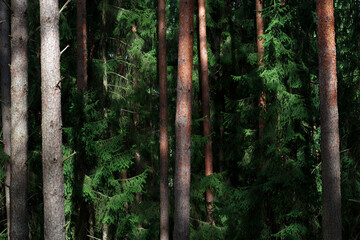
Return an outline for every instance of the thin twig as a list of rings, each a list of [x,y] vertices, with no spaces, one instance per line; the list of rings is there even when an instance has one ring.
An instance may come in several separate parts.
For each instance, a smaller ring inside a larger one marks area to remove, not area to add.
[[[7,8],[12,12],[13,12],[9,4],[4,0],[1,1],[7,6]]]
[[[60,57],[63,53],[63,52],[67,50],[70,46],[71,45],[67,45],[60,53]]]
[[[98,240],[102,240],[102,239],[94,237],[95,236],[87,235],[87,237],[91,237],[90,238]]]
[[[63,6],[60,10],[59,13],[60,15],[61,13],[67,6],[71,1],[72,0],[68,0]]]
[[[348,199],[348,201],[355,202],[356,203],[360,203],[360,201],[358,200],[352,199]]]
[[[75,152],[73,152],[70,156],[66,157],[63,161],[64,162],[75,155],[76,154],[77,154],[76,150]]]

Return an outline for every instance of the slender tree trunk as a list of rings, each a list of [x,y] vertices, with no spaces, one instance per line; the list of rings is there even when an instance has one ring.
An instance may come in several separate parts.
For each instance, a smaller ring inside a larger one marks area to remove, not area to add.
[[[168,197],[169,193],[168,184],[168,144],[167,101],[167,74],[166,51],[166,1],[164,0],[158,0],[158,26],[159,48],[158,59],[159,63],[158,67],[159,75],[160,97],[160,240],[169,240],[169,202]]]
[[[62,153],[62,129],[61,106],[60,71],[60,50],[59,27],[59,9],[57,0],[40,0],[41,47],[41,72],[42,112],[42,146],[43,168],[43,185],[44,207],[44,239],[65,239],[65,232],[64,193],[63,158]]]
[[[211,134],[210,108],[209,84],[208,77],[208,59],[207,48],[206,25],[206,19],[205,0],[198,0],[199,8],[199,33],[200,49],[201,71],[201,79],[202,101],[202,108],[204,120],[203,125],[203,131],[204,137],[208,137],[208,141],[205,144],[204,150],[205,162],[205,173],[207,177],[213,174],[213,164]],[[207,189],[206,192],[207,214],[208,221],[214,225],[215,223],[211,215],[212,210],[213,211],[212,206],[214,199],[214,197],[211,189]]]
[[[103,225],[102,240],[108,240],[109,238],[109,228],[108,224],[104,223]]]
[[[11,176],[10,198],[11,200],[10,209],[10,238],[13,240],[20,239],[28,239],[28,227],[27,188],[27,163],[28,125],[27,126],[28,110],[27,98],[28,90],[28,39],[28,26],[27,11],[28,5],[27,0],[12,0],[11,4],[13,12],[11,22],[11,80],[11,101],[12,105],[11,110]]]
[[[190,162],[191,154],[191,110],[192,88],[193,54],[193,40],[194,24],[193,20],[194,10],[194,0],[180,0],[179,34],[178,67],[177,103],[175,128],[176,130],[176,157],[174,183],[174,193],[175,197],[174,202],[174,240],[186,240],[190,239],[190,180],[191,166]]]
[[[258,60],[258,64],[261,68],[264,64],[264,49],[263,45],[264,39],[261,37],[264,33],[264,28],[262,12],[263,10],[263,0],[255,0],[256,2],[256,16],[257,34],[257,38]],[[264,91],[262,91],[259,96],[259,99],[258,104],[260,109],[259,130],[259,138],[260,144],[261,146],[263,141],[264,135],[264,127],[265,121],[263,116],[265,111],[266,105],[266,96]]]
[[[11,97],[10,88],[11,84],[10,63],[11,59],[10,50],[10,27],[9,4],[9,0],[0,1],[0,20],[4,21],[0,25],[0,63],[1,85],[2,114],[2,127],[3,137],[4,151],[9,157],[11,153],[10,147],[11,134]],[[9,190],[10,182],[10,164],[7,160],[5,168],[5,189],[6,207],[7,223],[8,239],[10,239],[10,188]]]
[[[87,78],[88,80],[87,73],[87,39],[86,10],[86,0],[77,0],[77,82],[78,90],[82,91],[86,91],[87,89]]]
[[[107,0],[103,0],[102,3],[102,25],[103,29],[101,38],[100,42],[102,53],[103,62],[104,68],[103,79],[104,95],[106,95],[106,93],[108,89],[107,63],[106,50],[106,35],[105,31],[106,27],[106,11],[105,11],[107,4]],[[105,100],[105,96],[104,97]]]
[[[342,240],[341,209],[340,164],[339,141],[337,94],[336,56],[334,17],[334,13],[333,0],[317,0],[317,7],[318,43],[319,70],[320,108],[321,136],[321,149],[322,171],[322,193],[323,213],[322,224],[323,240]]]

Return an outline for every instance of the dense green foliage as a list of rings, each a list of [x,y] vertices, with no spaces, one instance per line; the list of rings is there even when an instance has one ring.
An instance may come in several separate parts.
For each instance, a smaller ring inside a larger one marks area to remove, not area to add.
[[[283,8],[278,0],[264,0],[265,48],[265,65],[259,69],[257,62],[255,12],[255,1],[207,0],[206,5],[210,87],[213,134],[214,175],[205,178],[203,146],[206,139],[202,135],[201,91],[199,80],[199,67],[197,21],[195,17],[194,49],[191,200],[191,239],[321,239],[321,192],[320,127],[316,25],[316,0],[289,0]],[[157,1],[147,0],[127,1],[121,0],[95,0],[87,3],[89,91],[82,95],[77,92],[76,81],[76,3],[72,1],[61,13],[60,24],[62,50],[68,45],[61,58],[62,84],[63,143],[65,186],[65,202],[67,239],[89,239],[88,235],[101,239],[104,228],[109,227],[109,239],[157,239],[159,235],[159,113],[159,93],[157,69]],[[338,94],[341,145],[343,234],[344,239],[358,239],[360,220],[360,176],[359,172],[360,150],[360,128],[358,122],[360,114],[360,25],[357,20],[360,16],[360,0],[345,1],[335,0],[338,79]],[[42,177],[41,170],[41,116],[39,51],[40,47],[38,1],[31,1],[29,12],[29,67],[29,135],[29,223],[31,239],[43,239]],[[167,35],[168,91],[170,220],[173,216],[173,178],[175,155],[175,116],[178,40],[178,0],[167,0]],[[258,133],[259,119],[258,96],[262,90],[266,93],[265,129],[263,149],[260,149]],[[214,212],[215,226],[206,222],[205,190],[212,187],[215,194]],[[6,239],[6,210],[2,191],[0,231],[2,239]],[[141,153],[141,174],[134,163],[135,152]],[[134,114],[139,111],[139,123],[134,127]],[[1,186],[4,190],[4,172],[0,171]],[[2,151],[1,162],[3,167],[7,157]],[[140,192],[142,199],[139,203],[135,198]],[[65,4],[66,0],[60,0],[60,5]]]

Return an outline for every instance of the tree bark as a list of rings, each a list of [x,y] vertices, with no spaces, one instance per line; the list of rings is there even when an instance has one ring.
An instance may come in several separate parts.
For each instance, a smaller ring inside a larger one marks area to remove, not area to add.
[[[190,181],[191,167],[190,163],[191,153],[191,109],[192,87],[193,55],[193,40],[194,24],[193,20],[194,10],[194,0],[180,0],[179,34],[178,67],[177,103],[175,128],[176,132],[176,160],[175,165],[174,188],[175,199],[174,200],[174,240],[186,240],[190,239]]]
[[[340,167],[339,138],[338,117],[337,94],[336,54],[333,0],[317,0],[317,21],[318,43],[319,72],[320,106],[321,140],[322,179],[322,196],[323,212],[322,225],[323,239],[330,240],[341,240],[342,236],[341,219],[341,206]]]
[[[44,206],[44,230],[45,240],[50,239],[65,239],[64,188],[63,166],[62,145],[62,130],[61,107],[60,70],[60,50],[59,27],[59,12],[57,0],[40,0],[41,47],[41,77],[42,105],[42,146],[43,168],[43,184]]]
[[[86,13],[86,0],[77,0],[77,56],[77,82],[78,90],[81,91],[86,91],[87,89],[87,78],[88,80],[87,71],[87,36]]]
[[[264,33],[264,28],[262,12],[263,10],[263,0],[256,0],[256,16],[257,36],[257,40],[258,60],[258,64],[261,68],[264,64],[264,49],[263,45],[264,39],[263,40],[262,36]],[[259,98],[258,105],[260,109],[259,128],[259,136],[260,146],[261,146],[263,141],[264,135],[264,124],[265,126],[264,114],[266,106],[266,96],[264,91],[261,91]]]
[[[10,208],[10,238],[15,240],[20,239],[28,239],[29,235],[28,224],[27,189],[27,163],[28,125],[27,126],[28,110],[27,96],[28,92],[28,25],[27,12],[28,4],[27,0],[12,0],[11,3],[13,13],[11,20],[11,83],[11,101],[12,105],[11,110],[11,160],[10,197],[11,201]]]
[[[10,3],[9,0],[0,1],[0,20],[4,21],[0,25],[0,63],[1,85],[2,117],[2,127],[3,137],[4,151],[9,157],[11,154],[11,149],[10,151],[11,143],[11,95],[10,90],[11,84],[10,63],[11,59],[10,50],[10,20],[8,4]],[[10,188],[9,190],[10,183],[10,164],[7,160],[5,168],[5,189],[6,207],[7,223],[8,239],[10,239]]]
[[[158,31],[159,43],[158,64],[160,93],[160,240],[169,240],[169,202],[168,197],[169,193],[168,184],[168,144],[167,101],[167,74],[166,51],[166,1],[164,0],[158,0]]]
[[[199,32],[200,50],[201,72],[201,79],[202,101],[202,108],[204,120],[203,125],[203,131],[204,137],[207,137],[208,139],[204,146],[205,166],[205,175],[209,176],[213,174],[213,164],[212,149],[211,132],[210,109],[209,83],[208,78],[208,60],[207,47],[206,24],[206,17],[205,0],[198,0],[199,8]],[[210,213],[213,211],[213,206],[212,206],[214,199],[213,193],[211,189],[207,189],[206,192],[207,214],[208,221],[214,225],[215,223]]]

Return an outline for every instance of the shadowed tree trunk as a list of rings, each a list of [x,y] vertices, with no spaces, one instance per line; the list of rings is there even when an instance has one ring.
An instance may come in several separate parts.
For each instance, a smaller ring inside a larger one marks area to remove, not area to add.
[[[86,91],[87,89],[87,38],[86,15],[86,0],[77,0],[77,82],[78,90],[82,91]]]
[[[333,0],[317,0],[317,17],[318,47],[319,69],[320,109],[321,135],[321,149],[322,171],[322,195],[323,211],[322,224],[323,240],[342,240],[341,209],[340,165],[338,116],[337,97],[336,53],[335,37]]]
[[[167,74],[166,51],[166,13],[165,11],[166,7],[165,0],[158,0],[158,26],[159,48],[158,59],[159,63],[158,67],[159,75],[160,97],[160,240],[169,240],[169,203],[168,196],[169,192],[168,185],[168,142],[167,103]]]
[[[44,239],[65,239],[65,232],[64,193],[63,158],[62,153],[62,129],[61,106],[60,71],[60,51],[59,28],[59,12],[57,0],[40,0],[41,47],[41,80],[42,102],[42,146],[43,168],[43,185],[44,207]]]
[[[205,172],[206,176],[213,174],[213,166],[211,134],[210,109],[209,85],[208,76],[208,59],[207,48],[206,25],[206,17],[205,0],[198,0],[199,8],[199,33],[200,49],[201,71],[201,79],[202,101],[202,108],[204,120],[203,125],[203,131],[204,137],[208,137],[208,141],[205,144],[204,148],[205,164]],[[215,223],[211,215],[214,198],[213,194],[211,189],[207,189],[206,192],[207,214],[208,221],[214,225]]]
[[[28,124],[27,126],[28,110],[27,98],[28,90],[28,25],[27,12],[28,4],[27,0],[12,0],[11,3],[13,13],[11,20],[11,101],[12,105],[11,110],[11,176],[10,198],[11,200],[10,209],[10,239],[15,240],[28,239],[29,232],[28,227],[27,186],[27,164]]]
[[[191,153],[191,110],[192,88],[193,53],[193,40],[194,24],[193,20],[194,10],[194,0],[180,0],[179,35],[178,64],[177,102],[175,129],[176,131],[176,158],[175,165],[174,188],[174,240],[186,240],[190,239],[190,179],[191,167],[190,163]]]
[[[0,2],[0,20],[3,21],[0,25],[0,67],[1,81],[2,121],[3,142],[4,146],[4,151],[9,157],[11,153],[10,149],[11,127],[11,99],[10,88],[11,84],[10,63],[11,59],[10,54],[10,37],[9,39],[10,31],[10,20],[8,4],[9,6],[9,0],[5,0]],[[5,168],[5,189],[6,207],[7,223],[8,239],[10,239],[10,188],[9,190],[10,182],[10,164],[7,160]]]

